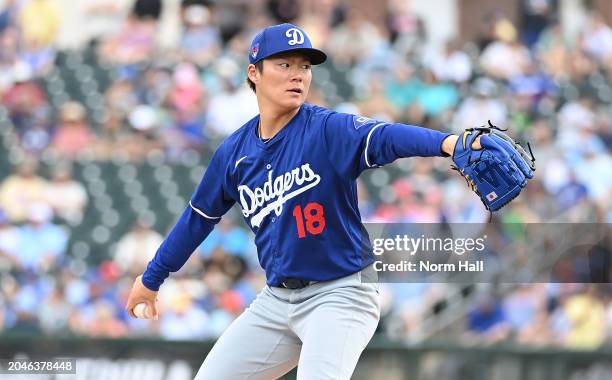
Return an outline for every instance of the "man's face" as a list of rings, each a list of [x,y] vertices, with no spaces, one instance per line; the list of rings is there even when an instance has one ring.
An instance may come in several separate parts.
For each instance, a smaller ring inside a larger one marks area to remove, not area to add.
[[[258,72],[253,65],[249,65],[249,77],[256,85],[256,92],[257,96],[284,109],[292,109],[299,108],[304,102],[307,97],[312,77],[311,66],[310,60],[304,55],[299,53],[289,53],[268,58],[263,61],[263,73]]]

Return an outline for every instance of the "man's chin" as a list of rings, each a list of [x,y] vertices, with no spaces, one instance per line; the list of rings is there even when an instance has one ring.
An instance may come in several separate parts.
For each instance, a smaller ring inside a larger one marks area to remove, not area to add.
[[[283,108],[290,110],[292,110],[301,107],[301,106],[304,102],[304,99],[300,98],[301,99],[288,99],[283,102],[282,103]]]

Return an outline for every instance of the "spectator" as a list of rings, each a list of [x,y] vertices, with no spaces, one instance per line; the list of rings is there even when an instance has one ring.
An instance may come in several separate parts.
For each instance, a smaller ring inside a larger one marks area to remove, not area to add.
[[[412,2],[409,0],[393,0],[388,3],[388,7],[386,17],[386,26],[390,41],[393,45],[394,49],[402,55],[411,54],[420,54],[422,48],[426,41],[426,33],[423,20],[418,17],[412,10]]]
[[[47,74],[54,62],[55,58],[55,49],[50,46],[46,46],[35,40],[26,45],[19,58],[28,65],[36,76],[41,76]]]
[[[218,29],[210,24],[210,12],[208,8],[203,5],[189,5],[182,10],[183,24],[184,28],[179,45],[181,58],[186,61],[196,64],[202,68],[219,57],[221,48],[221,37]]]
[[[131,126],[136,141],[140,140],[144,146],[159,148],[163,146],[160,136],[160,130],[163,128],[167,128],[176,120],[172,120],[171,111],[165,108],[148,106],[149,105],[137,105],[128,116],[129,125]]]
[[[555,196],[561,208],[566,210],[580,204],[582,200],[586,198],[588,192],[586,186],[576,180],[576,175],[572,171],[568,182],[561,186]]]
[[[34,112],[31,118],[31,123],[29,123],[20,130],[20,145],[26,153],[37,157],[41,155],[50,144],[52,139],[52,135],[51,126],[49,120],[48,113],[44,107]]]
[[[6,32],[7,30],[16,26],[19,13],[19,5],[20,5],[18,0],[6,0],[3,5],[3,7],[0,11],[0,35]]]
[[[10,221],[18,223],[25,220],[31,205],[38,202],[44,202],[45,198],[44,193],[47,185],[47,181],[36,174],[38,166],[37,162],[33,160],[27,160],[18,165],[15,173],[4,179],[0,186],[0,205],[6,212]]]
[[[196,149],[202,146],[206,139],[204,127],[205,122],[204,99],[204,89],[200,81],[196,67],[193,64],[183,63],[176,66],[173,76],[173,86],[170,91],[168,98],[169,103],[174,116],[173,125],[163,131],[162,136],[169,153],[174,156],[186,149]]]
[[[440,82],[431,71],[427,70],[425,73],[424,83],[417,96],[416,102],[423,110],[425,114],[430,117],[440,117],[449,111],[453,110],[459,101],[459,93],[454,84]]]
[[[538,286],[525,284],[520,286],[503,300],[503,309],[510,325],[515,331],[519,332],[536,322],[538,311],[543,308],[543,304],[546,300],[545,295],[541,291]]]
[[[117,74],[117,79],[110,85],[105,94],[105,103],[107,111],[110,114],[109,117],[119,117],[121,122],[139,103],[138,95],[134,83],[134,79],[137,74],[134,69],[128,67],[120,68]]]
[[[73,226],[79,224],[82,219],[84,210],[88,200],[86,191],[83,185],[72,178],[70,168],[66,165],[59,164],[54,170],[52,179],[47,186],[46,193],[47,202],[53,209],[56,215]]]
[[[162,315],[160,323],[160,334],[164,339],[179,340],[187,340],[204,339],[210,336],[209,318],[206,312],[193,304],[193,298],[186,292],[179,292],[172,297],[168,309]]]
[[[559,129],[570,132],[575,132],[583,130],[590,130],[595,128],[595,114],[593,108],[593,101],[587,96],[583,94],[577,101],[571,101],[566,103],[559,111]]]
[[[416,101],[417,96],[423,86],[422,82],[412,66],[405,64],[401,64],[396,67],[393,72],[393,77],[388,80],[385,87],[385,97],[399,110],[403,110]]]
[[[206,125],[207,129],[212,131],[219,136],[227,136],[234,132],[238,127],[256,115],[258,111],[256,99],[249,88],[244,85],[242,81],[242,76],[236,63],[227,57],[218,60],[214,72],[209,75],[215,77],[217,83],[213,84],[209,87],[209,91],[212,95],[207,107],[207,118]]]
[[[587,149],[584,154],[583,159],[579,160],[574,167],[577,179],[580,183],[584,184],[587,189],[589,197],[594,201],[600,204],[604,207],[607,205],[607,201],[612,190],[612,177],[610,174],[612,166],[612,158],[601,151],[597,151],[592,149]]]
[[[14,68],[19,60],[19,41],[18,30],[11,28],[1,33],[0,34],[0,97],[14,84]]]
[[[462,102],[454,116],[453,124],[455,132],[462,131],[467,128],[483,125],[486,120],[490,120],[495,125],[502,126],[507,125],[507,110],[506,106],[498,96],[497,92],[498,90],[496,85],[491,79],[485,78],[478,78],[474,83],[473,90],[474,95],[469,97]]]
[[[443,211],[445,219],[452,223],[486,223],[488,216],[482,206],[481,200],[474,196],[467,186],[464,180],[460,178],[454,178],[446,181],[443,185],[443,192],[445,195],[442,200],[443,204]]]
[[[122,25],[117,34],[107,39],[101,44],[99,52],[102,58],[109,62],[124,65],[129,65],[143,62],[152,56],[156,47],[155,40],[155,30],[157,25],[155,21],[149,18],[143,19],[137,18],[134,14],[130,14]]]
[[[52,223],[53,213],[52,209],[48,205],[41,203],[33,203],[30,207],[28,214],[28,223],[20,228],[19,249],[18,265],[25,271],[40,272],[47,272],[56,267],[66,252],[69,235],[64,228]]]
[[[429,67],[439,81],[445,81],[461,83],[467,82],[470,78],[472,69],[470,60],[467,54],[459,49],[458,40],[451,40],[446,43],[444,51],[431,59],[428,64]]]
[[[538,39],[542,31],[548,27],[557,12],[558,0],[522,0],[520,6],[521,30],[521,40],[530,48]]]
[[[61,273],[61,278],[63,286],[63,297],[69,305],[73,307],[73,310],[82,310],[83,308],[89,301],[92,296],[89,283],[81,276],[76,275],[69,270],[63,270]]]
[[[39,300],[39,295],[33,285],[34,284],[24,284],[17,292],[13,305],[15,313],[16,319],[10,330],[11,332],[19,334],[27,334],[33,336],[39,336],[42,332],[38,317],[37,309]]]
[[[536,56],[542,63],[545,69],[552,77],[561,79],[570,71],[571,63],[571,46],[564,36],[562,27],[560,23],[556,22],[551,25],[548,29],[541,33],[535,47]]]
[[[467,330],[468,334],[487,343],[495,343],[507,338],[509,331],[509,327],[507,319],[500,302],[494,296],[486,294],[480,296],[474,309],[469,312],[467,318]]]
[[[170,90],[169,97],[169,104],[176,113],[186,113],[198,107],[202,103],[204,95],[204,89],[199,77],[197,69],[193,64],[185,63],[181,63],[175,67],[173,74],[173,84]]]
[[[164,67],[153,67],[146,70],[142,75],[142,80],[139,82],[134,90],[138,97],[138,101],[142,104],[147,104],[156,107],[165,107],[164,103],[172,86],[172,77],[170,71]],[[130,96],[127,100],[131,103],[133,101]],[[131,90],[128,90],[124,93],[129,94]],[[133,103],[129,105],[133,108]]]
[[[61,24],[61,13],[53,1],[49,0],[30,0],[22,9],[19,20],[21,29],[26,46],[39,46],[43,48],[49,48],[54,42],[57,36],[58,31]]]
[[[127,327],[124,322],[117,318],[116,314],[117,314],[116,306],[110,302],[100,299],[93,304],[93,316],[86,323],[86,335],[93,337],[105,337],[117,339],[125,336],[128,332]]]
[[[131,230],[119,240],[113,260],[124,272],[134,276],[143,272],[148,262],[152,259],[164,238],[157,232],[151,229],[151,224],[143,219],[139,219],[133,225]]]
[[[74,5],[79,7],[78,12],[78,19],[87,19],[86,23],[79,24],[80,31],[84,34],[80,43],[86,44],[92,41],[97,42],[105,36],[113,33],[121,28],[122,22],[128,12],[129,2],[125,2],[120,0],[89,0],[87,1],[80,1]]]
[[[605,313],[604,306],[594,285],[589,285],[584,293],[580,293],[572,295],[568,298],[564,305],[564,311],[570,323],[569,330],[565,340],[566,347],[577,349],[593,349],[597,348],[603,343],[604,337]]]
[[[9,224],[8,218],[5,212],[0,208],[0,271],[13,268],[15,266],[19,252],[18,250],[19,246],[19,230],[15,227]]]
[[[69,102],[62,105],[59,112],[59,124],[56,132],[51,144],[51,149],[62,157],[70,159],[76,158],[78,154],[87,151],[91,149],[95,140],[94,134],[90,131],[86,117],[86,109],[78,102]]]
[[[557,86],[549,75],[540,69],[534,61],[526,68],[525,73],[514,77],[509,82],[509,88],[516,96],[517,102],[524,101],[526,110],[527,112],[532,113],[542,99],[546,99],[546,96],[551,96],[555,94],[557,90]]]
[[[365,95],[364,99],[357,103],[359,110],[359,114],[376,119],[391,122],[398,120],[399,112],[389,100],[385,97],[383,82],[380,74],[373,74],[370,78],[368,83],[369,87]]]
[[[2,103],[8,109],[11,120],[20,132],[31,126],[35,115],[40,112],[44,112],[48,105],[46,96],[42,88],[32,80],[32,69],[26,64],[22,62],[17,62],[13,67],[13,76],[14,84],[3,94]]]
[[[290,0],[267,0],[266,3],[267,8],[274,18],[276,20],[280,23],[292,22],[297,19],[300,13],[300,4],[294,1]]]
[[[582,48],[586,52],[594,57],[602,63],[609,63],[612,58],[612,29],[606,23],[601,14],[597,13],[593,13],[591,16],[590,24],[588,28],[584,33],[582,40]]]
[[[106,160],[114,156],[118,151],[127,152],[130,157],[135,156],[129,153],[133,148],[140,152],[139,146],[130,142],[132,135],[128,129],[123,126],[123,118],[117,113],[113,112],[109,112],[102,125],[99,142],[97,145],[97,157],[102,160]]]
[[[22,58],[36,75],[44,74],[49,70],[53,63],[55,58],[55,50],[53,45],[56,40],[61,23],[61,12],[54,2],[50,0],[31,0],[24,6],[20,15],[20,28],[22,32],[23,40]]]
[[[62,288],[57,286],[53,288],[48,297],[46,297],[41,301],[39,315],[41,329],[47,334],[64,334],[68,332],[68,321],[71,310],[70,306],[66,301],[64,297]]]
[[[332,30],[328,44],[328,48],[335,64],[342,67],[351,67],[370,52],[374,51],[377,45],[383,42],[381,37],[375,26],[367,20],[361,12],[355,8],[351,8],[348,12],[346,20],[340,25]]]
[[[589,82],[587,81],[590,75],[598,71],[598,63],[591,55],[579,49],[573,49],[571,54],[569,75],[574,85],[579,85],[588,88],[592,88]]]
[[[481,54],[480,59],[480,64],[486,73],[492,77],[509,80],[513,77],[524,73],[530,61],[529,51],[517,40],[517,32],[513,25],[506,18],[496,22],[495,29],[497,40],[488,45]]]
[[[198,248],[199,253],[202,258],[207,258],[211,256],[214,250],[220,248],[228,254],[242,257],[245,259],[255,256],[255,252],[248,236],[245,231],[237,226],[228,218],[228,220],[222,220],[217,227],[213,230],[209,236]]]
[[[161,0],[135,0],[133,7],[133,13],[137,18],[142,19],[150,19],[157,20],[160,18],[163,8]]]
[[[517,342],[522,345],[537,346],[553,346],[554,338],[551,329],[552,322],[546,309],[545,308],[541,308],[536,311],[533,321],[524,326],[519,332],[517,338]]]

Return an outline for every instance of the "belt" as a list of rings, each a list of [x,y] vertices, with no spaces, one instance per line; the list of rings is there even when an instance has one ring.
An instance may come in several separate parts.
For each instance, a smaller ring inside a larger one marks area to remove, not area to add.
[[[318,281],[312,281],[295,278],[287,278],[286,280],[281,283],[280,287],[288,289],[301,289],[313,284],[317,282]]]

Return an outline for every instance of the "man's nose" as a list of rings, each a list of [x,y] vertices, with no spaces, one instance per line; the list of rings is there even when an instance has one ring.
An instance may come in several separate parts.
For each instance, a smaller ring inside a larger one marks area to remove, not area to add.
[[[294,81],[303,81],[303,75],[304,75],[303,71],[298,68],[292,68],[291,73],[291,80]]]
[[[292,72],[291,76],[291,80],[294,81],[302,82],[303,80],[303,73],[302,73],[298,70],[296,70]]]

